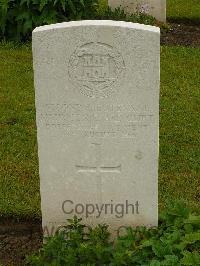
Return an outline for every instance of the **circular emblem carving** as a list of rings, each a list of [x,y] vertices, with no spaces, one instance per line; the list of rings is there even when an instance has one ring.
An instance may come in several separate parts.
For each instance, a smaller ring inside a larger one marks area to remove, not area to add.
[[[73,83],[78,86],[81,93],[89,97],[102,98],[110,96],[114,91],[115,93],[114,83],[120,78],[121,74],[124,70],[124,62],[121,55],[112,46],[102,43],[88,43],[75,50],[73,54],[70,59],[69,68],[69,74],[71,78]]]

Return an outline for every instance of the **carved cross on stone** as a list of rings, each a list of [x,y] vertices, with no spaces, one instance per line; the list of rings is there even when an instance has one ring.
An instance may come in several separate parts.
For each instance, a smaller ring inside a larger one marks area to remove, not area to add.
[[[96,143],[92,143],[93,146],[94,144],[95,150],[96,162],[95,166],[83,165],[76,165],[76,170],[77,168],[78,173],[96,173],[97,179],[97,192],[99,196],[99,201],[102,202],[101,196],[101,192],[102,184],[101,175],[104,173],[121,173],[121,163],[120,165],[112,166],[105,166],[102,164],[101,145],[101,144]]]
[[[96,166],[90,166],[76,165],[76,169],[80,172],[84,173],[85,172],[97,173],[99,176],[102,173],[120,173],[121,171],[121,165],[115,166],[102,166],[101,161],[101,144],[95,143],[92,144],[95,146],[96,152]]]

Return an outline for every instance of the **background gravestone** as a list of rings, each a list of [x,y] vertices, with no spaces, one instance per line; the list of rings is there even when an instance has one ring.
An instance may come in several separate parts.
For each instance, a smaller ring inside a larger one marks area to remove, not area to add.
[[[128,13],[132,13],[139,12],[154,16],[157,20],[164,22],[166,22],[166,0],[108,0],[108,3],[110,7],[114,9],[115,8],[121,7],[122,8]]]
[[[64,224],[67,218],[72,218],[76,213],[86,224],[108,223],[114,230],[123,225],[143,225],[152,226],[157,225],[158,217],[158,191],[157,184],[158,170],[159,104],[160,33],[159,28],[124,22],[104,21],[84,21],[58,24],[36,28],[33,33],[33,51],[36,97],[37,125],[41,189],[41,199],[43,227],[50,233],[54,233],[56,228]]]

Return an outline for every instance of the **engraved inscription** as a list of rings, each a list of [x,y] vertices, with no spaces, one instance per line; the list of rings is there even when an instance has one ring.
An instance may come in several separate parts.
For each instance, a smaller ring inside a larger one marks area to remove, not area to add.
[[[73,83],[77,86],[82,94],[89,97],[100,98],[108,97],[115,91],[114,84],[119,78],[124,69],[124,62],[121,55],[111,46],[106,44],[100,43],[88,43],[76,49],[76,50],[70,59],[69,66],[69,74]]]
[[[65,134],[69,136],[77,136],[91,138],[107,138],[105,137],[114,138],[120,137],[123,138],[135,138],[137,133],[138,129],[145,128],[151,125],[154,119],[154,115],[148,108],[144,106],[139,109],[132,105],[113,104],[109,105],[105,104],[99,104],[95,105],[89,104],[66,104],[48,104],[42,107],[38,115],[38,121],[41,125],[45,125],[46,128],[49,129],[61,130]]]

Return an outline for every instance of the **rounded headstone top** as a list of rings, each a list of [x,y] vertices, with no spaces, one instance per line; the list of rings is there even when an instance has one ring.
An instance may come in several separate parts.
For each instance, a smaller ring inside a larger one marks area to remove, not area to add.
[[[98,26],[117,27],[133,29],[138,30],[148,31],[158,33],[160,33],[160,28],[155,26],[146,25],[137,23],[127,22],[122,21],[102,20],[84,20],[80,21],[76,21],[66,22],[48,25],[38,27],[34,29],[33,33],[35,33],[43,31],[48,31],[57,29],[61,29],[74,27],[89,26]]]

